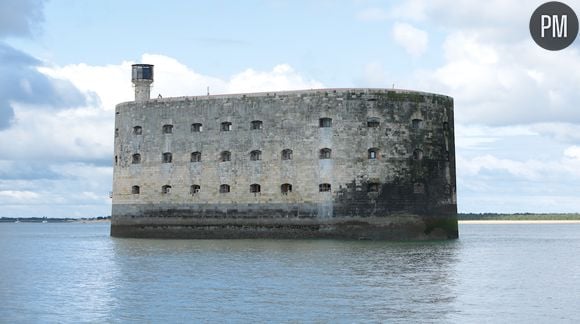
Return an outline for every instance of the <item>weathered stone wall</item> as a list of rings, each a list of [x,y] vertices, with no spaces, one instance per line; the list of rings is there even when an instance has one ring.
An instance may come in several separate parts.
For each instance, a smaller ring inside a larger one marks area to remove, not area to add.
[[[319,90],[233,95],[172,98],[118,104],[116,111],[115,159],[113,193],[112,236],[219,238],[256,237],[331,237],[383,239],[457,238],[453,117],[453,102],[451,97],[419,92],[381,89],[326,89]],[[322,148],[331,148],[331,159],[319,159]],[[320,118],[332,118],[332,127],[320,127]],[[292,149],[292,160],[282,160],[283,149]],[[231,161],[220,162],[222,151],[231,151]],[[165,151],[172,153],[172,163],[163,163],[162,155]],[[201,152],[201,162],[191,162],[191,152]],[[292,184],[292,192],[281,193],[281,184]],[[319,184],[331,184],[331,192],[320,192]],[[251,151],[261,150],[260,160],[251,160]],[[250,193],[250,184],[260,184],[260,193]],[[193,123],[202,123],[202,132],[192,132]],[[230,186],[230,193],[219,193],[222,183]],[[223,121],[231,123],[231,131],[221,130]],[[163,134],[163,125],[172,125],[171,134]],[[252,121],[262,121],[261,129],[252,129]],[[375,159],[369,158],[371,148],[378,149]],[[192,194],[191,185],[200,185],[200,191]],[[140,154],[140,163],[133,163],[133,154]],[[171,186],[170,193],[163,193],[162,186]],[[134,126],[141,126],[141,134],[134,132]],[[139,186],[139,193],[132,193],[132,186]]]

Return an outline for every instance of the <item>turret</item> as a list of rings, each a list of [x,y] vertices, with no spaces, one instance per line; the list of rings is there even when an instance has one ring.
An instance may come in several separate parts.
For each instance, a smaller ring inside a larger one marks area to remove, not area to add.
[[[138,102],[146,101],[150,99],[150,88],[153,81],[153,65],[147,64],[132,64],[132,82],[135,88],[135,101]]]

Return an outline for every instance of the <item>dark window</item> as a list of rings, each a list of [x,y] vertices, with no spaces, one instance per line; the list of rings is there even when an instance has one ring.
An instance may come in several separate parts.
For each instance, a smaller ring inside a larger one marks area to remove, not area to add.
[[[142,127],[140,126],[136,126],[134,127],[133,128],[133,134],[136,135],[142,135]]]
[[[379,192],[380,186],[380,184],[378,183],[369,183],[368,186],[368,192]]]
[[[132,164],[140,164],[141,162],[141,155],[137,153],[138,154],[133,154],[132,157]]]
[[[132,186],[131,192],[133,193],[131,194],[140,194],[140,187],[138,186]]]
[[[164,134],[172,134],[173,126],[174,125],[167,124],[162,127],[162,129]]]
[[[163,163],[172,163],[172,153],[166,152],[164,154],[163,152],[162,159]]]
[[[162,194],[169,194],[171,191],[171,186],[169,185],[165,185],[163,186],[162,187]]]
[[[118,163],[118,156],[115,156],[114,161],[115,159],[115,165],[119,164]]]
[[[251,184],[250,187],[250,192],[253,193],[260,193],[261,191],[261,186],[258,184]]]
[[[115,130],[115,137],[118,137],[119,135],[119,130],[117,127]]]
[[[330,118],[320,118],[319,121],[319,127],[323,127],[324,128],[328,127],[332,127],[332,119]]]
[[[191,162],[201,162],[201,152],[194,152],[192,153],[191,154]]]
[[[231,159],[231,153],[228,151],[222,151],[220,155],[220,161],[223,162],[230,161]]]
[[[413,192],[416,194],[424,194],[425,192],[425,185],[421,182],[415,182],[413,188]]]
[[[251,129],[254,130],[261,130],[263,125],[262,121],[258,120],[255,120],[251,122]]]
[[[222,184],[221,186],[220,184],[219,191],[221,193],[229,193],[230,191],[230,186],[227,184]]]
[[[319,192],[330,192],[331,190],[331,185],[327,183],[321,183],[323,184],[319,184]]]
[[[376,128],[380,126],[380,122],[378,118],[369,118],[367,121],[367,127],[372,128]]]
[[[415,129],[421,129],[423,126],[423,121],[420,119],[413,119],[412,122],[412,128]]]
[[[262,152],[258,150],[255,150],[250,152],[250,160],[252,161],[256,161],[261,160],[261,154]]]
[[[286,149],[282,151],[281,158],[283,160],[292,160],[293,151],[290,149]]]
[[[230,122],[222,122],[221,125],[221,131],[231,131],[232,129],[232,123]]]
[[[195,195],[200,192],[200,186],[198,185],[191,185],[190,188],[190,193],[191,195]]]
[[[421,160],[423,157],[423,151],[419,149],[415,149],[413,153],[413,159],[416,160]]]
[[[377,148],[371,148],[369,149],[368,150],[368,159],[378,159],[379,153],[379,149]]]
[[[322,159],[331,159],[331,153],[333,151],[329,148],[324,148],[320,150],[319,158]]]
[[[202,132],[203,128],[202,124],[200,123],[195,123],[191,125],[191,132]]]
[[[281,185],[281,192],[283,195],[287,195],[288,193],[292,192],[292,185],[288,183],[286,183]]]

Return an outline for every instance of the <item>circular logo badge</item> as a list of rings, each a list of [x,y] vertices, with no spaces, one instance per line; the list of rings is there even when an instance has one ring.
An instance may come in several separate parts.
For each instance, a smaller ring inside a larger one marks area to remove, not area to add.
[[[530,32],[533,39],[539,46],[545,49],[555,51],[564,49],[573,43],[578,33],[579,26],[577,17],[574,11],[566,4],[554,1],[542,4],[535,10],[531,17],[529,25]]]

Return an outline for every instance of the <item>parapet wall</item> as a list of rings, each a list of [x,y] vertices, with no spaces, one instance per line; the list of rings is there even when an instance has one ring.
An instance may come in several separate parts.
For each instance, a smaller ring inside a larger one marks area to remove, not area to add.
[[[118,104],[116,111],[115,158],[113,193],[112,234],[118,236],[220,238],[257,237],[334,237],[384,239],[420,239],[457,237],[453,119],[453,101],[450,97],[420,92],[380,89],[325,89],[315,90],[172,98]]]

